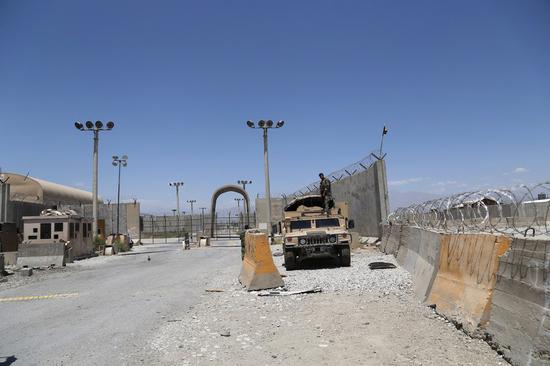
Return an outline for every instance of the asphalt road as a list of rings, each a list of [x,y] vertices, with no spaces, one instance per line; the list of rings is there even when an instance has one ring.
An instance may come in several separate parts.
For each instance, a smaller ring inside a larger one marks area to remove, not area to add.
[[[236,274],[240,267],[240,249],[234,246],[236,242],[219,242],[215,245],[234,245],[230,247],[195,248],[184,252],[177,243],[147,245],[138,247],[132,252],[119,256],[93,258],[70,265],[69,271],[41,281],[6,290],[0,292],[0,299],[12,299],[0,302],[0,365],[116,365],[141,363],[140,354],[145,348],[150,337],[161,327],[199,302],[208,279],[220,269],[234,266]],[[46,296],[43,298],[20,298],[28,296]]]

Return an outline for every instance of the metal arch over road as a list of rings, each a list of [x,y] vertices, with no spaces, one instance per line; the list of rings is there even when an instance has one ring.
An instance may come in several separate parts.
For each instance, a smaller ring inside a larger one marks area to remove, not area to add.
[[[221,187],[215,191],[212,197],[211,204],[211,236],[212,238],[216,237],[215,219],[216,209],[216,205],[218,197],[222,194],[229,192],[233,192],[241,194],[243,197],[245,202],[246,218],[246,225],[250,226],[249,209],[250,205],[249,203],[249,199],[248,195],[244,189],[237,185],[226,185]]]

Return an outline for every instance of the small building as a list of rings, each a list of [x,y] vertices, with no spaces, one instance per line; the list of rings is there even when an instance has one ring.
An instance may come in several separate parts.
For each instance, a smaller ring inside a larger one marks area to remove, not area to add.
[[[64,243],[66,248],[66,254],[68,261],[89,256],[94,252],[92,233],[92,220],[88,219],[70,212],[63,212],[47,210],[42,216],[27,216],[23,217],[23,223],[24,229],[23,242],[27,244],[41,244]]]

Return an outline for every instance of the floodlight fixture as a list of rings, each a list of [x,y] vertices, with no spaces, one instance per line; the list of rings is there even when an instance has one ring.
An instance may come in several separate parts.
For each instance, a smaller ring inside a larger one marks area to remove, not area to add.
[[[260,120],[258,123],[258,125],[260,128],[264,128],[266,123],[264,120]]]
[[[246,122],[247,126],[251,128],[255,128],[255,126],[254,122],[253,122],[249,120],[249,121]]]
[[[112,121],[108,121],[106,127],[107,125],[107,129],[112,130],[110,129],[114,128],[114,123]]]
[[[276,128],[280,128],[283,127],[285,122],[282,120],[281,120],[277,122],[276,127]]]
[[[95,126],[97,129],[101,129],[103,127],[103,123],[101,121],[97,121],[95,122]]]
[[[86,125],[86,128],[91,129],[93,129],[94,125],[93,122],[89,121],[87,121],[85,125]]]
[[[80,129],[78,130],[82,130],[83,128],[83,127],[82,123],[78,122],[75,122],[75,128]]]
[[[270,128],[273,126],[273,122],[272,120],[268,120],[267,122],[266,120],[266,125],[269,129]]]

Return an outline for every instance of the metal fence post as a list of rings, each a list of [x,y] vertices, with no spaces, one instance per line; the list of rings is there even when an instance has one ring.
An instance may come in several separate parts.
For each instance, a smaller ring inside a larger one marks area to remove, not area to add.
[[[155,234],[154,220],[154,216],[152,215],[151,214],[151,219],[152,235],[152,244],[154,244]]]
[[[167,230],[166,215],[164,215],[164,233],[165,243],[167,243]]]

